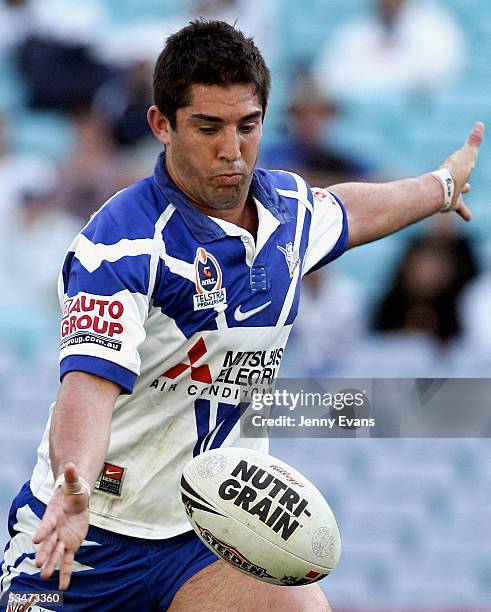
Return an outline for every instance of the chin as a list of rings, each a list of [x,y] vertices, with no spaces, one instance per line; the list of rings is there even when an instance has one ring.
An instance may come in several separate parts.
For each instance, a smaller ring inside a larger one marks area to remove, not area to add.
[[[223,193],[219,194],[216,194],[214,198],[210,198],[208,201],[208,207],[218,210],[226,210],[231,209],[239,205],[243,199],[245,197],[243,193],[238,194],[234,193],[229,195],[228,197]]]
[[[236,200],[234,199],[233,201],[219,202],[215,200],[207,205],[211,208],[215,210],[227,210],[235,208],[239,204],[240,200]]]

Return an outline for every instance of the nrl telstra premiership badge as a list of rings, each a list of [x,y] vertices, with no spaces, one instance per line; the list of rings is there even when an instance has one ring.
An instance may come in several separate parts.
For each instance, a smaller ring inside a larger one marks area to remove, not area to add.
[[[203,248],[199,247],[197,250],[194,264],[195,272],[195,284],[197,293],[193,297],[195,311],[213,308],[219,304],[226,303],[226,289],[222,287],[222,272],[217,259]]]

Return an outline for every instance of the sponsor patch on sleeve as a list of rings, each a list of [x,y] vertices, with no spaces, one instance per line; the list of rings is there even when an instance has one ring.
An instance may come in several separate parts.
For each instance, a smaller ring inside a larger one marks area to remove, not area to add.
[[[65,349],[75,345],[92,344],[120,352],[122,346],[121,335],[124,331],[124,327],[121,321],[125,309],[123,303],[119,300],[79,292],[76,296],[65,299],[61,324],[61,350]]]

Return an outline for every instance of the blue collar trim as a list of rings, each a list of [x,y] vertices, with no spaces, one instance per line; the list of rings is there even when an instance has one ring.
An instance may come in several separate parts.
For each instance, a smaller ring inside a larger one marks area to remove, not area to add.
[[[165,198],[178,210],[186,224],[197,240],[206,243],[226,237],[226,232],[209,217],[196,208],[189,199],[176,185],[166,170],[165,161],[165,151],[158,156],[153,175],[154,181],[161,190]],[[280,223],[290,222],[295,219],[287,205],[279,195],[271,182],[267,171],[260,169],[254,169],[250,190],[252,194],[263,206],[269,210]]]

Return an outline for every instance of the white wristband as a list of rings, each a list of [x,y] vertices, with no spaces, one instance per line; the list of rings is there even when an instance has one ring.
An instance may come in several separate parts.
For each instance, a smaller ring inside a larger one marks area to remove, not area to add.
[[[55,491],[59,486],[66,486],[66,494],[79,495],[86,493],[90,499],[91,494],[91,490],[89,485],[87,481],[83,478],[79,476],[77,484],[71,484],[66,482],[64,474],[62,472],[57,478],[54,487]]]
[[[452,176],[447,168],[441,168],[431,173],[434,177],[438,179],[442,186],[444,195],[444,200],[442,206],[440,207],[439,212],[447,212],[451,210],[454,194],[455,188],[455,184]]]

